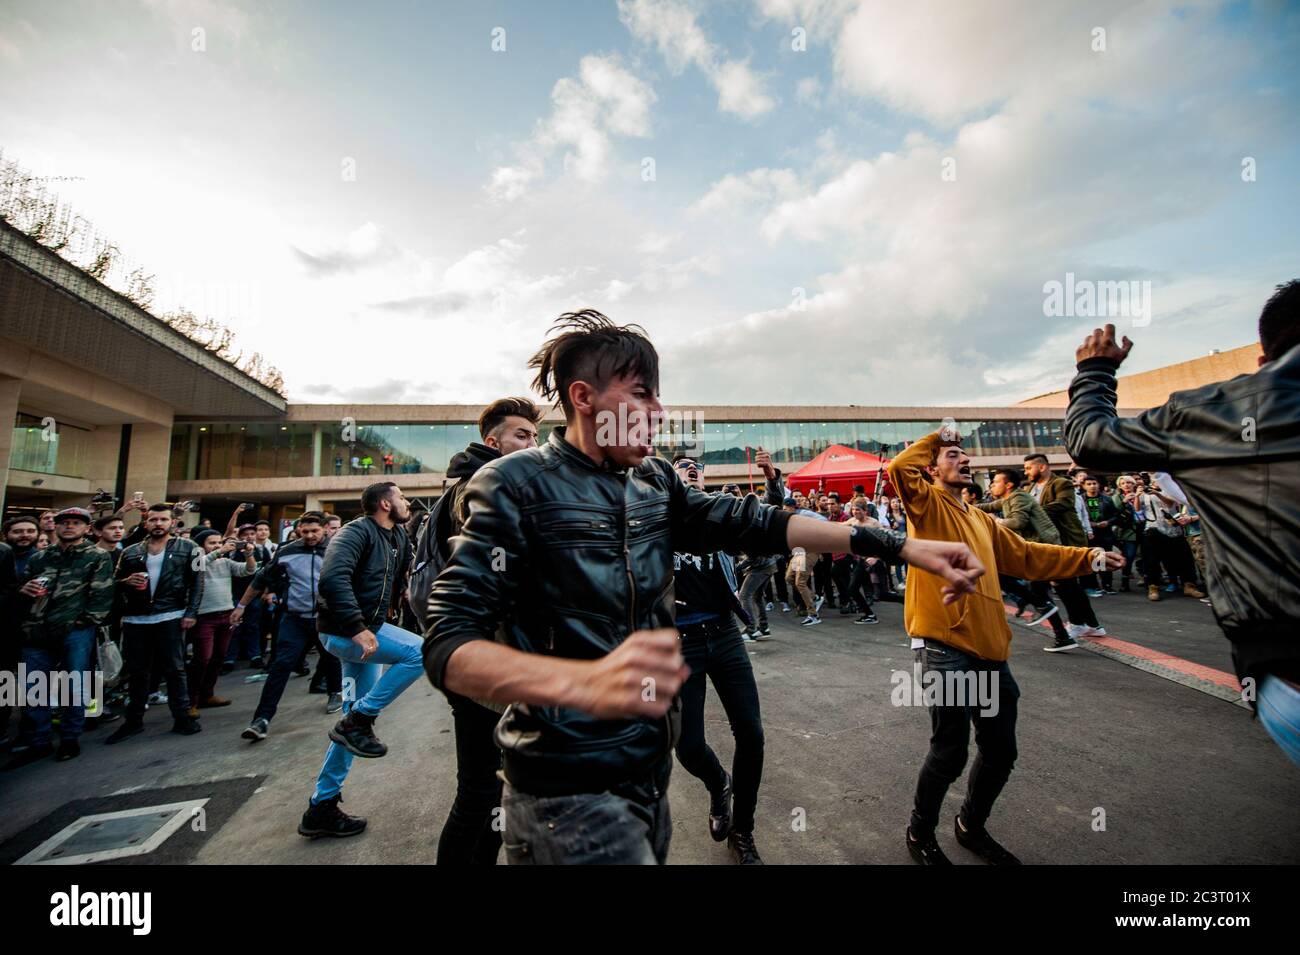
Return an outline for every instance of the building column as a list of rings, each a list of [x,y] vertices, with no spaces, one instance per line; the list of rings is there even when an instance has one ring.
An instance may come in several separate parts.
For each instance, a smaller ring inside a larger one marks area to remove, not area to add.
[[[135,491],[142,492],[145,500],[152,504],[165,500],[167,491],[168,467],[172,430],[171,423],[164,425],[145,422],[138,422],[133,424],[129,448],[125,494],[128,500]]]
[[[22,383],[22,379],[0,376],[0,514],[3,510],[8,477],[13,435]]]

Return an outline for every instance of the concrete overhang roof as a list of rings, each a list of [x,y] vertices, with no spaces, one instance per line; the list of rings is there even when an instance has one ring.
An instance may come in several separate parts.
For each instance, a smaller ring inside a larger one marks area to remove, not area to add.
[[[175,415],[200,416],[261,417],[282,415],[287,407],[284,397],[162,322],[126,298],[0,220],[0,335],[94,373],[122,382],[173,407]],[[76,389],[76,382],[68,382],[69,391]]]

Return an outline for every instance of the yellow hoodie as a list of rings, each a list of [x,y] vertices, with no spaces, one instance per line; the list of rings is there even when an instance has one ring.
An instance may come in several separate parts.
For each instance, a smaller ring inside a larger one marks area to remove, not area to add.
[[[911,566],[908,570],[905,597],[905,627],[910,636],[936,639],[982,659],[1002,662],[1009,657],[1012,634],[1007,623],[998,574],[1031,580],[1056,580],[1079,576],[1089,571],[1095,548],[1061,546],[1029,542],[996,522],[990,514],[966,505],[941,486],[930,482],[924,469],[934,463],[941,443],[938,431],[913,443],[892,461],[888,469],[892,483],[905,508],[909,535],[924,539],[966,543],[987,570],[977,582],[977,592],[946,606],[942,601],[942,578]]]

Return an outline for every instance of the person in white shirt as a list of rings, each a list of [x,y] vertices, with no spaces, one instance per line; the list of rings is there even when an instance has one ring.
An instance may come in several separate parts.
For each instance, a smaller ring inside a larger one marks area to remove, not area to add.
[[[256,573],[257,565],[253,548],[245,548],[246,559],[242,561],[230,558],[239,542],[232,536],[223,541],[219,532],[208,527],[195,532],[192,539],[204,550],[203,561],[204,585],[196,625],[186,632],[191,649],[191,658],[187,670],[190,699],[189,716],[197,718],[199,709],[226,706],[232,701],[215,695],[216,684],[231,636],[230,612],[234,608],[231,577],[245,577]]]

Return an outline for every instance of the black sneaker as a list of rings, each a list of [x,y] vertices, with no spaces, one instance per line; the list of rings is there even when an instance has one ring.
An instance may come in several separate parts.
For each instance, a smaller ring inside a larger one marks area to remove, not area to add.
[[[314,682],[309,685],[309,694],[328,694],[329,692],[328,687],[323,683]]]
[[[300,835],[313,839],[324,836],[335,837],[346,837],[360,834],[366,827],[367,823],[364,818],[352,816],[339,809],[338,804],[342,797],[337,795],[317,803],[309,803],[309,808],[304,812],[297,829]]]
[[[958,843],[982,858],[990,865],[1021,865],[1020,860],[994,840],[985,829],[974,831],[967,830],[959,814],[954,820],[954,830]]]
[[[67,761],[75,758],[79,756],[81,751],[78,739],[61,739],[56,757],[56,761]]]
[[[907,848],[913,859],[918,863],[924,865],[952,865],[932,834],[924,840],[918,840],[914,838],[912,831],[909,826],[906,835]]]
[[[378,740],[373,731],[375,717],[363,714],[353,709],[329,731],[329,738],[355,755],[360,757],[375,758],[385,756],[388,750],[387,746]]]
[[[234,671],[234,664],[232,663],[226,662],[221,665],[219,672],[220,675],[226,675]]]
[[[732,812],[732,797],[733,793],[732,776],[724,772],[724,785],[721,792],[710,796],[709,830],[712,838],[716,841],[720,842],[727,839],[731,830]]]
[[[763,637],[767,637],[771,635],[770,625],[764,623],[760,628],[759,635]]]
[[[4,765],[3,770],[7,771],[14,770],[38,761],[49,756],[54,753],[54,747],[48,743],[41,746],[29,746],[19,750],[14,750],[11,759]]]
[[[1079,642],[1071,638],[1062,639],[1058,638],[1052,646],[1042,648],[1048,652],[1056,652],[1067,651],[1079,647]]]
[[[181,735],[193,735],[201,732],[201,725],[197,719],[187,716],[175,719],[171,732]]]
[[[126,739],[144,732],[143,722],[132,719],[128,716],[123,724],[114,731],[105,741],[106,746],[118,743]]]
[[[1035,608],[1033,616],[1026,620],[1022,620],[1023,625],[1029,627],[1035,626],[1039,623],[1052,617],[1058,612],[1058,608],[1053,604],[1048,607],[1039,608]]]
[[[311,671],[309,666],[304,663],[301,667],[294,668],[293,673],[296,677],[306,676],[310,674]]]
[[[854,622],[856,624],[869,625],[874,624],[878,624],[878,617],[873,613],[867,613],[857,618]]]
[[[249,660],[249,669],[264,669],[264,662],[263,657],[259,655]]]
[[[737,865],[764,865],[763,861],[756,848],[752,832],[733,831],[727,838],[728,847]]]
[[[245,730],[241,733],[241,738],[256,742],[265,739],[269,732],[269,722],[263,718],[258,718],[253,720]]]

